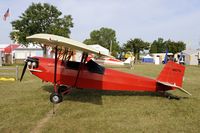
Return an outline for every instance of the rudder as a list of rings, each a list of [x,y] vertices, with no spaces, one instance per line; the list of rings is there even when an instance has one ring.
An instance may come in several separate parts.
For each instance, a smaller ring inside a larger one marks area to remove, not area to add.
[[[164,67],[163,69],[157,78],[157,81],[160,82],[168,83],[169,84],[182,88],[183,76],[184,76],[185,66],[178,64],[172,61],[169,61]]]

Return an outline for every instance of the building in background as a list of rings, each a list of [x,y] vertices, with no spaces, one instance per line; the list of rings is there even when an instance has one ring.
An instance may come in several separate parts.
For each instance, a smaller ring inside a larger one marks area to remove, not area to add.
[[[1,55],[2,64],[13,64],[14,60],[13,61],[14,53],[15,52],[13,52],[16,48],[20,46],[19,44],[4,44],[2,45],[1,43],[0,47]]]
[[[166,53],[151,53],[150,55],[152,56],[154,61],[158,59],[156,58],[159,58],[159,62],[157,63],[162,64],[163,64],[164,58],[165,60]],[[168,58],[169,57],[173,56],[173,53],[167,53]]]
[[[0,65],[1,67],[4,62],[3,59],[4,61],[4,51],[5,47],[6,47],[8,46],[4,44],[0,44]]]
[[[2,51],[0,51],[0,66],[2,66]]]
[[[200,50],[186,50],[182,51],[182,52],[184,56],[184,61],[186,65],[197,65],[200,63],[198,61],[200,57],[199,58],[200,52]]]
[[[39,57],[43,57],[43,51],[41,47],[37,45],[35,45],[31,44],[27,47],[21,45],[17,48],[14,50],[14,57],[15,63],[23,63],[26,58],[29,57],[37,56]]]
[[[4,50],[4,52],[5,64],[13,64],[14,62],[14,50],[20,46],[19,44],[11,44],[7,46]]]

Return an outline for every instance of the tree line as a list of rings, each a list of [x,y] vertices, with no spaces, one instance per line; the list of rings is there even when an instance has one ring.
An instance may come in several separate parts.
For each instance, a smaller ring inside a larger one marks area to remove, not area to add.
[[[43,3],[32,3],[19,18],[19,19],[11,22],[12,26],[14,30],[10,34],[11,40],[16,41],[26,46],[30,43],[26,39],[26,37],[37,33],[46,33],[58,35],[70,38],[71,29],[74,25],[72,15],[64,15],[62,18],[62,12],[60,11],[54,6],[47,3],[41,4]],[[132,38],[125,43],[120,46],[119,41],[117,41],[116,33],[114,29],[103,27],[92,31],[91,30],[90,37],[84,40],[84,43],[89,45],[94,44],[98,44],[110,50],[111,54],[115,56],[121,52],[125,52],[130,51],[134,53],[135,57],[139,58],[139,55],[141,51],[147,50],[151,53],[164,53],[167,48],[169,52],[174,53],[180,52],[186,49],[186,45],[184,42],[180,41],[164,40],[163,38],[159,38],[151,43],[143,40],[139,38]],[[46,52],[45,44],[40,44],[43,49],[45,56]]]

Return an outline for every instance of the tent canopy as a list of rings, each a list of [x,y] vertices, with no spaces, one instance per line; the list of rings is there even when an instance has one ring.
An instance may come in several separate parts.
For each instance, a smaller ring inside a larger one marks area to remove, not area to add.
[[[142,60],[142,62],[153,63],[154,61],[153,56],[152,58],[149,54],[145,56],[144,56]]]

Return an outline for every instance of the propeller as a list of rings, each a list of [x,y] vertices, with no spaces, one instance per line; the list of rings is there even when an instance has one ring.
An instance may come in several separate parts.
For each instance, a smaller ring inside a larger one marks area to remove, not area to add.
[[[21,82],[26,71],[28,64],[28,62],[36,62],[38,65],[38,61],[39,61],[37,58],[29,57],[25,60],[25,63],[22,73],[20,80],[20,82]]]
[[[20,82],[21,82],[25,73],[27,68],[28,62],[29,61],[25,60],[25,63],[22,73],[20,80]]]

